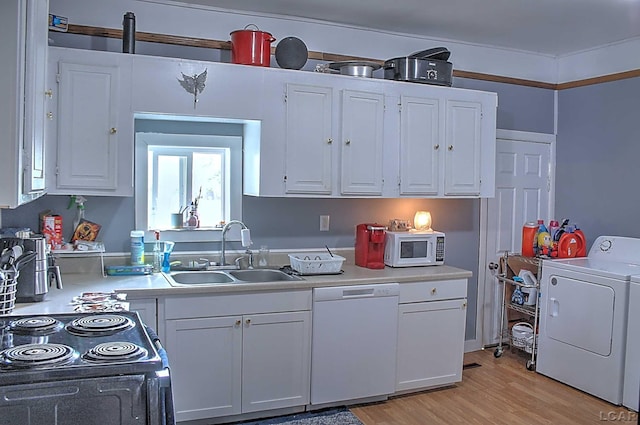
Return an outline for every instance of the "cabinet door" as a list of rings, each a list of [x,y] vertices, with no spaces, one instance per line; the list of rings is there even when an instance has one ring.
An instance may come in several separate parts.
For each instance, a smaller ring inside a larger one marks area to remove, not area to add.
[[[342,100],[342,124],[341,191],[342,195],[381,195],[383,182],[383,133],[384,99],[383,94],[348,90],[344,90]]]
[[[399,323],[397,364],[396,391],[399,392],[445,385],[461,381],[463,362],[466,313],[466,299],[449,300],[417,303],[399,304]]]
[[[152,299],[141,299],[129,300],[129,309],[138,313],[140,317],[144,324],[148,326],[157,331],[157,312],[156,299],[154,298]]]
[[[400,171],[400,195],[437,195],[439,191],[439,166],[441,117],[440,110],[440,101],[436,98],[419,98],[407,96],[401,96]]]
[[[172,382],[177,421],[184,421],[232,415],[241,413],[242,336],[241,317],[237,316],[230,317],[166,320],[165,328],[165,345],[171,366]]]
[[[27,5],[27,21],[25,67],[25,121],[23,146],[24,160],[23,193],[28,194],[45,189],[45,126],[46,114],[45,110],[46,96],[46,82],[48,35],[48,1],[29,1]]]
[[[286,193],[301,193],[332,194],[332,88],[287,84],[286,107]]]
[[[452,100],[447,100],[446,107],[446,124],[445,181],[445,195],[480,195],[481,157],[481,129],[482,107],[481,102]],[[487,142],[495,144],[495,140]]]
[[[78,189],[87,188],[95,188],[113,190],[117,189],[117,117],[119,72],[116,66],[98,66],[61,62],[59,66],[60,82],[59,131],[57,165],[57,187]]]
[[[309,403],[310,380],[310,311],[247,315],[243,317],[243,375],[242,408],[243,413],[279,408],[305,405]]]

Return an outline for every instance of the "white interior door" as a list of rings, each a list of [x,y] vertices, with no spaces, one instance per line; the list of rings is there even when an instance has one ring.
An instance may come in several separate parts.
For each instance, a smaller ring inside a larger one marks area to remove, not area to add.
[[[481,301],[483,319],[478,321],[482,327],[482,346],[498,343],[498,338],[502,291],[493,271],[489,267],[490,263],[498,264],[499,257],[506,251],[513,252],[521,252],[522,225],[527,221],[542,219],[547,223],[553,212],[553,159],[555,135],[498,130],[496,152],[496,197],[483,200],[481,222],[485,226],[481,231],[481,246],[485,247],[480,256],[479,284],[484,287],[479,288],[478,293],[483,293],[484,297]]]

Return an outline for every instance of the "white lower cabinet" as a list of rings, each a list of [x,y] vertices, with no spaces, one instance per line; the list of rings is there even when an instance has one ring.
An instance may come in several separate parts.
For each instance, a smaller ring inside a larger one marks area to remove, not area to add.
[[[136,299],[128,300],[129,306],[129,310],[137,312],[144,324],[150,327],[155,330],[157,329],[157,314],[156,301],[155,297],[150,299]]]
[[[172,381],[177,421],[197,420],[307,405],[309,401],[311,326],[311,291],[297,292],[169,298],[163,301],[164,324],[163,339],[171,365]]]
[[[466,314],[466,297],[467,279],[442,281],[406,283],[400,286],[399,324],[396,376],[396,393],[403,393],[452,384],[462,380]]]

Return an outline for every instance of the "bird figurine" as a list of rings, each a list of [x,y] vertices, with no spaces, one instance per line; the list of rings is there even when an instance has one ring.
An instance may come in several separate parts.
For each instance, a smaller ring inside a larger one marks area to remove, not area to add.
[[[194,95],[194,108],[195,110],[198,100],[198,94],[203,92],[207,76],[207,68],[202,73],[191,76],[181,73],[183,78],[182,80],[178,79],[178,81],[183,88],[189,93]]]

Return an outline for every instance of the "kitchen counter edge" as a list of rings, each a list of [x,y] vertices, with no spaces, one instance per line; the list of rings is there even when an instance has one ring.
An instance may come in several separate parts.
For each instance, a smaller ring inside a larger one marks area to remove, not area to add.
[[[188,285],[177,287],[171,286],[162,274],[139,276],[103,276],[91,274],[70,274],[63,276],[64,289],[51,289],[42,302],[16,304],[12,314],[45,314],[69,312],[73,311],[72,298],[84,292],[112,292],[127,293],[127,300],[145,299],[179,295],[230,293],[252,293],[264,291],[279,291],[312,289],[318,287],[355,285],[397,282],[401,284],[411,282],[443,280],[468,279],[473,275],[470,271],[446,265],[425,267],[389,268],[374,270],[351,265],[343,265],[343,273],[334,275],[325,275],[303,276],[304,280],[255,283],[238,283],[207,285]]]

